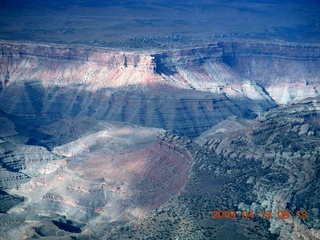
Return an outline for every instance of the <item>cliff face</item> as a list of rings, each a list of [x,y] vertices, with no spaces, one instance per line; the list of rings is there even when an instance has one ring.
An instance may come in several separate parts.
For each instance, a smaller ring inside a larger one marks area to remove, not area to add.
[[[317,95],[319,88],[320,47],[315,45],[310,46],[283,44],[251,43],[237,42],[221,42],[221,43],[178,50],[171,50],[159,53],[145,52],[124,52],[100,48],[80,47],[68,47],[56,45],[46,46],[41,46],[29,44],[12,44],[4,43],[0,44],[0,87],[3,87],[14,81],[41,79],[44,85],[57,85],[61,86],[73,83],[86,85],[90,89],[109,88],[126,88],[136,86],[146,88],[165,84],[176,88],[193,89],[218,93],[224,93],[228,95],[244,95],[249,98],[260,99],[266,98],[264,90],[278,103],[286,103]],[[257,84],[264,88],[263,92]]]
[[[39,81],[25,81],[12,84],[2,90],[0,98],[1,104],[1,110],[9,114],[25,118],[36,118],[43,117],[56,119],[64,115],[76,117],[87,116],[94,117],[100,119],[127,122],[144,126],[153,126],[176,131],[184,135],[196,136],[230,115],[236,115],[253,119],[256,115],[254,111],[263,111],[272,105],[263,101],[254,103],[246,98],[232,99],[221,94],[203,93],[199,91],[183,90],[176,91],[168,90],[162,93],[150,92],[122,91],[113,92],[109,90],[93,92],[79,89],[75,86],[71,87],[49,87],[45,88]]]
[[[240,78],[235,72],[222,62],[222,49],[215,44],[191,49],[170,51],[156,54],[144,53],[127,53],[111,50],[75,47],[22,45],[6,44],[2,43],[1,48],[1,72],[0,77],[3,89],[0,94],[1,103],[0,108],[4,112],[22,117],[57,117],[66,114],[70,116],[93,116],[100,119],[128,122],[145,126],[160,127],[191,136],[196,136],[230,115],[234,115],[252,118],[257,114],[275,106],[274,102],[263,91],[259,86],[252,81]]]
[[[319,46],[311,45],[300,45],[249,43],[226,42],[217,44],[223,49],[223,61],[229,65],[233,69],[242,77],[251,79],[263,87],[276,102],[280,104],[284,104],[310,97],[317,96],[320,88],[320,79],[319,75],[320,63],[320,50]]]
[[[146,126],[160,127],[193,136],[198,135],[220,121],[231,115],[243,116],[251,118],[275,106],[274,100],[278,103],[284,103],[318,95],[319,79],[320,47],[310,46],[252,43],[222,43],[157,53],[146,52],[138,53],[88,47],[43,46],[1,43],[0,47],[1,51],[0,65],[1,99],[0,109],[10,114],[22,116],[57,116],[64,114],[75,116],[94,116],[100,119],[123,121]]]
[[[86,48],[80,48],[49,46],[19,45],[1,44],[1,82],[4,87],[10,82],[25,80],[41,79],[42,82],[47,85],[66,85],[72,83],[89,84],[92,88],[96,89],[104,87],[117,87],[126,85],[143,83],[148,84],[150,80],[154,80],[149,75],[153,73],[154,64],[151,56],[118,52],[110,50],[101,50]]]

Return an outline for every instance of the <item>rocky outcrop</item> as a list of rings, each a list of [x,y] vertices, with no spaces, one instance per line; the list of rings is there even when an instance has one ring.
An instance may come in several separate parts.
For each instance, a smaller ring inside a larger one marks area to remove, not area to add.
[[[95,89],[103,87],[117,87],[140,83],[148,84],[152,79],[149,75],[153,73],[154,65],[152,57],[148,56],[103,49],[75,47],[47,46],[28,45],[0,44],[1,51],[0,60],[1,70],[0,79],[2,86],[6,86],[9,82],[20,81],[26,79],[40,79],[46,85],[65,85],[74,83],[81,84],[88,84]]]
[[[3,213],[5,213],[10,209],[16,205],[24,201],[23,197],[12,196],[1,190],[0,191],[0,214]]]
[[[279,234],[280,239],[285,239],[302,237],[306,239],[317,239],[320,233],[318,220],[320,203],[313,193],[319,191],[318,175],[320,166],[320,152],[319,143],[320,127],[318,119],[320,108],[319,98],[309,99],[296,104],[271,110],[246,127],[240,124],[238,129],[222,134],[216,127],[208,135],[204,134],[200,139],[202,143],[205,136],[207,141],[203,143],[209,151],[213,151],[223,159],[215,171],[215,176],[243,177],[243,182],[228,185],[234,189],[243,189],[250,198],[243,197],[242,204],[239,198],[239,210],[251,210],[259,216],[261,211],[270,210],[274,216],[269,219],[271,233]],[[287,209],[290,213],[290,218],[283,220],[277,213]],[[303,219],[300,214],[304,209],[308,216]],[[224,128],[221,122],[220,129]]]
[[[145,52],[123,52],[108,49],[76,46],[72,47],[53,45],[16,44],[2,43],[0,47],[1,51],[0,64],[0,80],[2,88],[15,81],[41,79],[44,86],[65,86],[71,84],[80,84],[87,89],[112,88],[139,89],[147,89],[161,85],[168,85],[175,88],[192,89],[217,93],[224,93],[228,96],[244,96],[250,99],[269,101],[273,98],[276,102],[282,104],[318,95],[319,81],[318,71],[320,50],[318,45],[304,45],[279,43],[221,42],[221,43],[176,50],[171,50],[155,53],[151,51]]]
[[[96,89],[109,87],[114,88],[136,88],[142,89],[165,84],[178,88],[224,93],[228,95],[240,95],[255,99],[269,99],[257,84],[263,87],[265,91],[279,103],[286,103],[317,95],[319,78],[318,74],[320,50],[318,45],[305,45],[278,43],[223,42],[219,43],[177,50],[171,50],[155,53],[151,51],[145,52],[124,52],[100,48],[74,46],[44,45],[0,43],[1,54],[0,61],[1,65],[0,74],[1,87],[7,86],[11,82],[24,80],[40,79],[45,86],[76,84],[80,84],[91,89]],[[287,88],[283,97],[278,93]],[[294,91],[294,83],[299,88]]]

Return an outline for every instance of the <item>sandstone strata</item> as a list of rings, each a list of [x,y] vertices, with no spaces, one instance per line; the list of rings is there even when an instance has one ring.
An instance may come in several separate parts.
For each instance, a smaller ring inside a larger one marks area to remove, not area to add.
[[[319,46],[313,45],[256,43],[244,42],[223,42],[215,44],[211,44],[207,46],[191,47],[187,49],[164,51],[159,53],[150,52],[124,52],[100,48],[74,46],[70,47],[55,45],[42,45],[1,43],[1,71],[0,78],[1,86],[4,87],[14,81],[41,79],[44,86],[65,86],[72,83],[84,85],[86,89],[95,90],[102,88],[128,88],[149,89],[161,85],[168,85],[176,88],[193,89],[218,93],[224,93],[228,96],[246,97],[255,100],[266,100],[270,101],[270,97],[281,104],[298,100],[317,95],[319,78],[318,74],[319,64]]]

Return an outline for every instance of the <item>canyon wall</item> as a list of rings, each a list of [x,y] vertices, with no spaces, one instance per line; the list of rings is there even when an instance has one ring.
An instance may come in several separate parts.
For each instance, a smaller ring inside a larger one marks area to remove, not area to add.
[[[264,88],[268,92],[277,86],[290,83],[303,83],[307,86],[313,85],[317,91],[319,81],[320,47],[316,45],[305,45],[277,43],[223,42],[201,46],[160,52],[145,51],[135,52],[125,52],[109,49],[77,46],[45,45],[0,43],[0,78],[1,86],[4,87],[11,82],[15,81],[40,79],[45,85],[63,85],[74,83],[88,85],[93,89],[106,88],[132,87],[136,85],[150,87],[156,85],[168,85],[178,88],[215,92],[227,92],[227,89],[235,89],[238,84],[243,86],[256,83]],[[311,92],[306,92],[304,96],[299,96],[292,93],[291,99],[313,96]],[[275,96],[275,100],[283,101]]]
[[[225,42],[217,44],[223,49],[223,61],[243,77],[252,79],[265,89],[266,92],[279,104],[285,104],[301,100],[310,97],[317,96],[320,88],[320,49],[318,45],[310,45],[275,43],[274,44],[256,43]]]
[[[117,87],[125,85],[141,83],[149,84],[148,74],[153,74],[154,64],[151,57],[147,55],[140,55],[104,49],[98,49],[81,47],[51,46],[45,46],[16,44],[8,44],[2,43],[0,47],[1,56],[0,57],[1,75],[0,79],[3,87],[14,81],[41,79],[42,82],[48,85],[66,85],[71,83],[86,84],[90,84],[93,89],[104,87]]]
[[[252,109],[259,111],[263,111],[272,105],[262,101],[254,104],[245,98],[234,100],[222,95],[208,93],[204,94],[199,91],[183,90],[160,93],[125,91],[109,92],[111,91],[99,91],[94,93],[74,87],[54,87],[46,88],[38,81],[24,81],[9,85],[0,93],[1,110],[9,114],[25,118],[48,118],[57,119],[65,115],[74,117],[89,116],[100,119],[134,123],[139,125],[152,127],[153,126],[177,131],[182,134],[186,134],[190,136],[196,136],[231,115],[235,115],[248,118],[254,118],[256,115]]]
[[[155,53],[150,51],[140,52],[125,52],[101,48],[73,46],[18,44],[1,43],[0,48],[0,103],[0,110],[10,114],[22,117],[58,117],[62,115],[81,116],[93,116],[99,119],[121,121],[145,126],[160,127],[193,137],[208,129],[231,115],[252,118],[280,103],[286,103],[318,95],[320,47],[294,45],[255,43],[220,43],[183,49],[171,50]]]

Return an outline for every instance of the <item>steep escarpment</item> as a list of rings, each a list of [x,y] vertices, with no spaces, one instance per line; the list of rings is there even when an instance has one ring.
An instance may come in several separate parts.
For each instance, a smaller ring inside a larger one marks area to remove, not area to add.
[[[117,87],[140,83],[149,84],[152,79],[149,75],[153,73],[154,64],[150,56],[143,54],[134,54],[111,50],[80,47],[55,46],[45,46],[17,44],[7,44],[3,43],[0,45],[1,51],[1,56],[0,60],[1,70],[1,78],[2,86],[6,86],[10,82],[25,80],[41,79],[41,81],[49,85],[65,85],[73,83],[88,85],[95,89],[103,87]]]
[[[285,103],[317,95],[318,91],[319,47],[284,44],[225,42],[159,52],[125,52],[100,48],[72,46],[1,43],[0,74],[1,89],[0,96],[1,101],[0,109],[6,113],[21,117],[58,117],[62,115],[77,116],[93,116],[99,119],[127,122],[144,126],[159,127],[190,136],[197,136],[217,123],[231,115],[252,118],[274,107],[279,103]]]
[[[45,88],[39,81],[23,81],[12,84],[2,90],[0,95],[1,105],[1,110],[12,116],[17,116],[21,118],[46,118],[57,119],[65,114],[74,117],[90,116],[99,119],[127,122],[144,126],[155,127],[159,127],[172,130],[184,135],[195,136],[208,129],[212,126],[231,115],[235,115],[243,117],[252,118],[256,117],[256,112],[264,111],[273,105],[267,102],[261,101],[254,102],[244,97],[240,98],[229,98],[224,95],[205,92],[186,90],[177,90],[173,91],[168,89],[163,93],[152,91],[145,92],[127,91],[118,91],[116,92],[105,89],[94,93],[90,91],[79,89],[77,86]]]
[[[320,64],[320,49],[318,45],[285,44],[283,43],[251,43],[229,42],[224,42],[218,44],[223,50],[223,61],[243,77],[251,79],[256,82],[265,89],[272,98],[279,104],[284,104],[304,99],[308,97],[318,96],[320,80],[319,74]]]
[[[147,88],[165,84],[176,88],[204,90],[229,94],[234,94],[238,92],[250,98],[250,94],[245,91],[250,84],[252,93],[257,92],[263,97],[263,92],[256,84],[261,85],[278,103],[285,103],[285,99],[281,99],[272,92],[279,86],[284,86],[289,83],[305,84],[306,86],[298,92],[290,91],[290,97],[287,101],[297,100],[316,95],[319,81],[318,71],[319,67],[320,49],[318,45],[304,45],[284,43],[242,42],[223,42],[159,52],[146,51],[134,52],[124,52],[110,49],[76,46],[20,44],[0,43],[0,82],[3,87],[14,81],[41,79],[47,85],[64,85],[72,83],[81,84],[92,89],[96,89],[109,87],[114,88],[124,88],[137,86]],[[302,90],[306,91],[305,95],[299,95]]]
[[[276,106],[272,99],[254,82],[240,77],[222,61],[222,49],[216,44],[188,49],[170,51],[154,54],[146,53],[122,52],[113,50],[81,47],[45,46],[10,44],[2,43],[1,48],[1,72],[0,77],[3,88],[0,93],[1,104],[0,109],[7,114],[24,118],[58,118],[63,115],[76,116],[92,116],[100,119],[127,122],[144,126],[159,127],[177,132],[182,135],[197,136],[215,124],[231,115],[253,118],[258,114]]]

